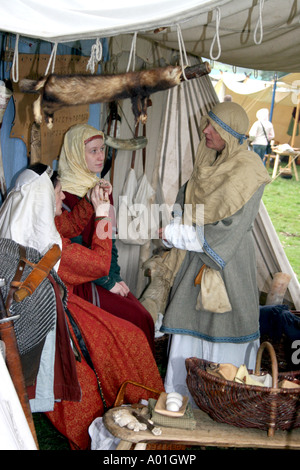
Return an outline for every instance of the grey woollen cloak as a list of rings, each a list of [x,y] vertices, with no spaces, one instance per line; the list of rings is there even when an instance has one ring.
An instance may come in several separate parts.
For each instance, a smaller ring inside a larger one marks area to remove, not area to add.
[[[191,335],[212,342],[221,342],[240,343],[249,342],[259,338],[259,298],[256,275],[257,268],[252,228],[257,214],[264,189],[263,184],[242,208],[232,215],[220,221],[204,225],[204,238],[203,253],[193,252],[187,252],[171,289],[169,301],[164,317],[161,331],[166,333]],[[204,310],[196,310],[196,304],[201,285],[194,286],[194,281],[203,264],[220,271],[232,307],[231,311],[223,313],[216,313]],[[177,203],[182,203],[184,199],[185,185],[178,192]]]

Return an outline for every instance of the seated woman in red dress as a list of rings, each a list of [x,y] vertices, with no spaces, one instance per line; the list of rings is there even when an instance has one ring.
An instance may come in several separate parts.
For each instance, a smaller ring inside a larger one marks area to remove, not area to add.
[[[88,449],[90,444],[88,429],[94,419],[102,415],[114,402],[121,385],[125,381],[130,380],[163,392],[163,385],[150,348],[142,331],[131,323],[117,317],[75,295],[73,287],[108,274],[111,257],[111,238],[99,236],[101,229],[110,222],[106,219],[107,203],[99,186],[92,190],[90,196],[91,204],[86,196],[82,199],[72,212],[62,212],[62,202],[64,197],[59,180],[54,189],[47,170],[40,175],[28,168],[20,175],[15,188],[8,196],[0,210],[0,238],[11,238],[18,243],[35,248],[42,254],[54,243],[59,244],[62,251],[60,260],[55,267],[68,291],[66,318],[72,342],[77,352],[76,359],[76,369],[81,395],[76,401],[61,399],[56,396],[52,408],[43,409],[57,430],[68,438],[72,449]],[[90,249],[71,241],[69,237],[75,237],[83,228],[95,211],[96,220]],[[142,398],[148,398],[151,394],[130,384],[126,392],[126,402],[135,404]],[[82,347],[83,342],[88,355]],[[52,366],[49,362],[48,373]]]
[[[65,195],[64,206],[71,210],[87,192],[91,188],[100,181],[111,186],[107,181],[98,179],[97,173],[101,173],[104,162],[104,133],[86,124],[72,126],[65,135],[63,146],[60,154],[58,171],[63,191]],[[99,277],[92,282],[81,284],[74,288],[77,295],[97,305],[114,315],[129,321],[143,330],[148,340],[150,347],[154,352],[154,323],[150,314],[129,290],[129,289],[121,277],[117,249],[114,238],[112,244],[112,257],[110,269],[108,275]],[[89,223],[75,241],[83,244],[83,246],[90,247],[91,239],[94,229],[95,217],[92,213]]]

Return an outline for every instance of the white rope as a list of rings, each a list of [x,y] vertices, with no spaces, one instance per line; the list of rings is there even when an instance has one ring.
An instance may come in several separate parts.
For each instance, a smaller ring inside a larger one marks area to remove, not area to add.
[[[57,51],[57,47],[58,45],[56,41],[53,46],[53,47],[48,63],[46,70],[44,75],[46,76],[49,72],[50,66],[52,61],[52,66],[51,73],[54,73],[55,67],[55,63]]]
[[[98,39],[97,37],[96,42],[93,46],[92,45],[90,58],[87,64],[86,68],[87,72],[88,70],[92,73],[94,73],[96,64],[100,62],[102,58],[102,53],[103,49],[102,48],[102,44],[99,38]]]
[[[19,34],[16,34],[15,47],[12,65],[12,78],[15,83],[18,82],[19,78],[19,62],[18,52],[19,38]]]
[[[219,7],[217,7],[216,10],[216,32],[211,45],[210,50],[210,58],[217,61],[219,58],[221,54],[221,48],[219,36],[219,28],[221,17],[221,11]],[[217,42],[218,48],[218,52],[216,56],[213,56],[213,48],[216,40]]]
[[[187,80],[185,73],[184,68],[189,65],[189,64],[186,52],[183,38],[181,28],[179,24],[177,24],[177,33],[179,48],[180,55],[180,59],[182,70],[182,74],[185,80]],[[183,59],[183,54],[184,52],[185,64],[184,66]]]
[[[134,72],[135,68],[135,62],[136,52],[136,48],[137,32],[135,32],[133,36],[131,47],[128,64],[127,67],[126,72],[128,72],[130,68],[131,60],[133,64],[132,69]]]
[[[262,16],[262,12],[264,4],[264,0],[259,0],[259,16],[254,32],[254,41],[257,45],[261,44],[263,37],[263,33]],[[257,35],[258,27],[260,30],[260,38],[261,39],[257,40]]]

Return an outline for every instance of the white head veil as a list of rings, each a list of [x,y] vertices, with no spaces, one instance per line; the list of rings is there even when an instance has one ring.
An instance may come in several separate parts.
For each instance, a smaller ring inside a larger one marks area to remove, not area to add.
[[[43,255],[50,249],[53,244],[58,244],[62,249],[62,241],[54,223],[55,211],[55,195],[53,185],[50,178],[52,171],[49,167],[41,176],[29,169],[23,171],[17,179],[15,186],[8,195],[0,209],[0,237],[10,239],[24,246],[35,248]],[[58,269],[59,263],[54,268]]]

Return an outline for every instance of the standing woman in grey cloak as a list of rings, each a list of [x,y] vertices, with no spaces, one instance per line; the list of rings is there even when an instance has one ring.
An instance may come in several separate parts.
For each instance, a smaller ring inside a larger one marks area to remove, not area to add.
[[[231,363],[238,367],[244,363],[249,369],[254,367],[259,341],[259,308],[255,253],[252,231],[252,226],[258,212],[265,185],[271,181],[259,156],[248,150],[244,142],[249,124],[248,115],[237,103],[223,102],[215,106],[201,121],[201,139],[198,149],[194,168],[190,180],[179,190],[171,223],[162,230],[161,235],[166,245],[171,249],[165,262],[173,272],[172,288],[161,331],[172,335],[165,386],[167,392],[174,390],[187,395],[185,358],[196,357],[219,363]]]

